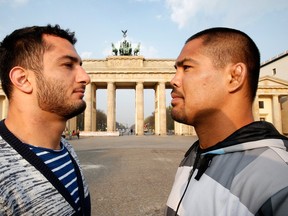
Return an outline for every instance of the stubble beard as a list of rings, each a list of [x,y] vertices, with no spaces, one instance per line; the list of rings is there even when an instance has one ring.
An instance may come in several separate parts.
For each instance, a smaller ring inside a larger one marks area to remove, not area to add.
[[[86,102],[83,100],[71,101],[71,99],[67,98],[65,94],[67,90],[66,86],[60,81],[58,80],[44,80],[44,78],[38,78],[37,80],[38,90],[37,94],[38,104],[41,109],[48,112],[57,114],[67,120],[80,114],[85,110],[86,106]]]
[[[187,124],[187,118],[184,113],[184,111],[180,109],[176,110],[176,107],[173,107],[171,113],[171,115],[172,119],[180,123]]]

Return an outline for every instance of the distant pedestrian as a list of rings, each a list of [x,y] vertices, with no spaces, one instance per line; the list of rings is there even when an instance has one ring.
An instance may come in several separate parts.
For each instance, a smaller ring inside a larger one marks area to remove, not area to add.
[[[79,139],[80,137],[80,132],[79,128],[77,128],[76,133],[77,138]]]

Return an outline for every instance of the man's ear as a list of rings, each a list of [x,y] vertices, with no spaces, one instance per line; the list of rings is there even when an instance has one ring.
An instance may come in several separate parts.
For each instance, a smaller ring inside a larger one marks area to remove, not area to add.
[[[9,74],[10,78],[11,81],[14,86],[21,91],[28,94],[32,92],[33,88],[28,78],[29,71],[21,67],[17,66],[11,69]]]
[[[229,72],[229,78],[228,91],[231,92],[229,93],[234,92],[242,88],[246,79],[247,79],[247,68],[245,64],[241,63],[239,63],[231,65]]]

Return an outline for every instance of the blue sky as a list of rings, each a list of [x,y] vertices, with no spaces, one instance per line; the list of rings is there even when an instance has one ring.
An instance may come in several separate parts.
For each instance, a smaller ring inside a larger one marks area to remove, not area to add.
[[[216,26],[225,26],[242,30],[252,37],[260,49],[262,63],[288,50],[288,30],[287,26],[288,20],[288,0],[282,0],[167,0],[0,0],[0,40],[17,28],[34,25],[58,24],[63,28],[75,31],[78,41],[76,45],[77,51],[83,59],[88,58],[104,59],[111,54],[111,43],[118,43],[122,38],[122,30],[127,30],[128,40],[134,44],[141,43],[141,49],[140,54],[147,58],[176,58],[180,51],[185,40],[194,33],[203,29]],[[134,90],[117,90],[117,109],[116,116],[118,122],[130,125],[134,123]],[[144,94],[145,102],[145,117],[153,113],[153,90],[145,90]],[[106,112],[106,92],[99,91],[97,102],[98,107]],[[167,91],[167,105],[170,100]]]

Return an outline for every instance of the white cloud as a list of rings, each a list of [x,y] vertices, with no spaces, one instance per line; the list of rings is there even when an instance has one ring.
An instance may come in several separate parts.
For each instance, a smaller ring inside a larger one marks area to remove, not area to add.
[[[92,57],[93,53],[88,51],[84,52],[83,51],[80,55],[82,59],[88,59]]]
[[[225,23],[232,25],[237,24],[235,23],[243,22],[244,24],[248,24],[253,22],[254,21],[259,20],[263,18],[269,18],[269,14],[276,13],[279,11],[284,10],[286,14],[286,9],[288,9],[288,1],[286,0],[278,0],[277,3],[275,1],[271,0],[254,0],[252,1],[248,0],[244,0],[240,2],[230,3],[229,8],[230,6],[230,10],[226,7]]]
[[[136,2],[159,2],[161,0],[133,0]]]
[[[168,8],[170,12],[170,17],[173,22],[177,23],[179,28],[183,28],[189,24],[187,23],[197,23],[202,18],[209,20],[220,20],[224,25],[227,24],[231,25],[240,23],[244,24],[248,24],[256,20],[261,19],[265,15],[270,13],[274,13],[280,10],[288,9],[288,0],[278,0],[277,3],[272,0],[244,0],[240,1],[222,0],[213,0],[215,1],[207,0],[165,0]]]
[[[105,42],[107,45],[102,52],[103,57],[111,56],[113,54],[112,51],[112,43],[109,43]],[[120,40],[116,42],[113,42],[113,43],[115,47],[115,48],[119,49],[120,45],[121,40],[120,42]]]
[[[188,21],[194,16],[198,13],[199,10],[201,10],[202,5],[201,5],[204,0],[166,0],[166,3],[168,7],[171,11],[171,20],[176,23],[178,24],[179,28],[182,28],[187,25]]]
[[[140,48],[140,54],[138,55],[144,56],[146,58],[155,58],[159,57],[158,52],[158,51],[155,47],[151,46],[141,45]]]
[[[10,6],[14,7],[18,7],[28,4],[30,0],[0,0],[0,5],[3,4],[7,4],[7,2]]]
[[[112,47],[110,46],[108,47],[106,47],[102,52],[103,57],[111,56],[112,54]]]

